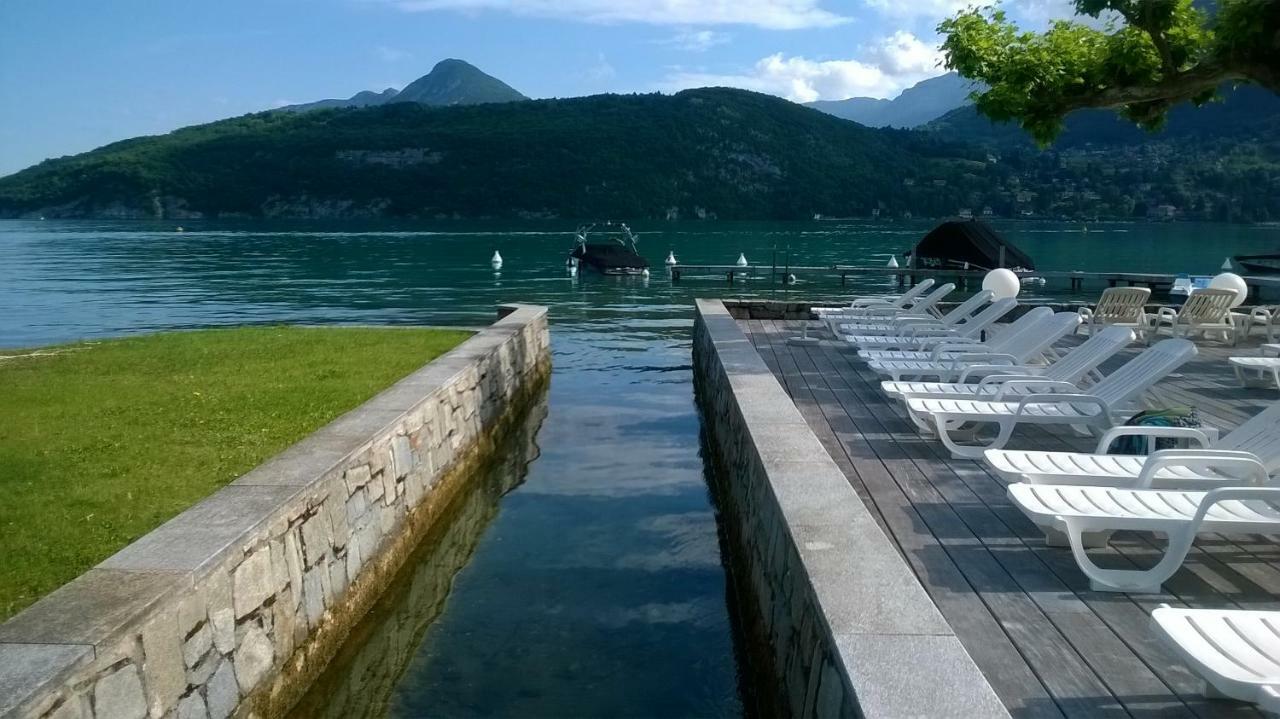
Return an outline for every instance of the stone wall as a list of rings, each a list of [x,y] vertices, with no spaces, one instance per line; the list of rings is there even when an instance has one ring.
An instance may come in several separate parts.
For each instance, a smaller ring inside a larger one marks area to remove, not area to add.
[[[721,301],[698,300],[694,336],[695,381],[714,473],[713,486],[728,542],[735,593],[742,597],[745,630],[755,646],[765,648],[776,696],[767,698],[766,714],[805,717],[1008,717],[1006,710],[892,542],[884,533]]]
[[[234,715],[277,716],[288,710],[334,655],[349,631],[379,596],[445,506],[471,476],[522,406],[543,391],[549,371],[549,340],[545,307],[505,306],[498,321],[454,349],[243,476],[0,625],[0,713],[2,717],[130,719],[169,717],[222,719]]]

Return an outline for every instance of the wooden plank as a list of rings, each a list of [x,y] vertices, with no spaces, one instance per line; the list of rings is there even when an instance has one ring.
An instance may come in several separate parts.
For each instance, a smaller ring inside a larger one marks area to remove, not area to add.
[[[878,380],[829,344],[814,348],[791,347],[784,340],[797,329],[785,322],[743,322],[750,338],[793,397],[798,408],[925,585],[1002,698],[1017,714],[1098,716],[1106,713],[1213,716],[1257,715],[1248,705],[1203,699],[1198,679],[1174,661],[1149,632],[1149,613],[1156,601],[1209,606],[1273,604],[1280,587],[1280,548],[1274,536],[1223,538],[1211,534],[1198,543],[1186,570],[1177,573],[1164,594],[1135,597],[1090,591],[1067,552],[1044,547],[1039,533],[1006,499],[1002,482],[975,463],[950,460],[936,443],[918,436],[900,409],[879,393]],[[1229,348],[1210,347],[1179,376],[1162,385],[1157,401],[1195,402],[1202,415],[1229,428],[1266,403],[1248,390],[1231,393],[1233,377],[1223,369]],[[1151,561],[1160,549],[1147,539],[1122,537],[1100,559],[1123,566]],[[1025,438],[1050,446],[1074,447],[1080,440],[1034,427]],[[1134,348],[1108,364],[1117,366],[1141,348]]]

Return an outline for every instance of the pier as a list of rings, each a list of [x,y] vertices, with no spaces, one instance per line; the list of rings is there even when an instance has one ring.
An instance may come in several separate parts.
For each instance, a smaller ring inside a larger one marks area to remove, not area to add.
[[[853,492],[941,614],[961,646],[1010,715],[1020,717],[1105,716],[1259,716],[1252,705],[1205,698],[1203,682],[1165,647],[1150,628],[1150,612],[1159,605],[1271,609],[1280,593],[1280,541],[1276,536],[1201,534],[1181,570],[1156,594],[1093,592],[1066,549],[1046,546],[1042,534],[1005,497],[1005,481],[980,463],[952,458],[935,439],[919,435],[898,403],[880,392],[879,379],[843,342],[827,339],[808,347],[786,342],[801,331],[802,320],[760,318],[747,302],[726,304],[734,323],[706,324],[726,337],[720,359],[726,367],[752,368],[747,358],[764,363],[766,379],[741,377],[737,402],[752,409],[755,383],[776,380]],[[1154,406],[1194,406],[1205,423],[1226,432],[1276,401],[1276,388],[1240,388],[1224,358],[1258,353],[1257,336],[1237,347],[1198,341],[1199,356],[1149,392]],[[1148,566],[1160,555],[1160,546],[1143,535],[1121,532],[1096,556],[1110,567]],[[1054,428],[1020,427],[1011,446],[1090,451],[1094,442]],[[879,596],[859,583],[862,612],[876,615],[879,601],[897,607],[898,598]],[[1142,349],[1135,345],[1104,365],[1106,374]],[[852,678],[852,691],[879,689],[873,676]],[[779,420],[773,419],[759,431],[776,434]],[[847,563],[866,562],[866,557],[846,556]],[[1071,346],[1084,339],[1074,335],[1062,343]],[[964,673],[964,661],[945,670]],[[872,586],[880,580],[854,572]]]
[[[686,265],[682,264],[669,267],[672,282],[679,282],[684,275],[723,275],[729,285],[742,278],[767,278],[772,282],[785,283],[788,275],[816,275],[839,279],[841,285],[845,285],[849,276],[865,275],[896,278],[900,285],[913,284],[920,278],[930,277],[951,281],[962,287],[972,280],[980,283],[989,270],[981,269],[926,268],[842,265],[815,266],[793,265]],[[1160,273],[1109,272],[1091,272],[1052,270],[1038,271],[1014,271],[1021,278],[1044,278],[1048,284],[1061,280],[1073,292],[1083,291],[1086,285],[1105,285],[1111,287],[1122,285],[1150,287],[1155,292],[1166,291],[1172,287],[1179,275]],[[1253,298],[1263,291],[1280,291],[1280,276],[1245,275],[1244,279]]]

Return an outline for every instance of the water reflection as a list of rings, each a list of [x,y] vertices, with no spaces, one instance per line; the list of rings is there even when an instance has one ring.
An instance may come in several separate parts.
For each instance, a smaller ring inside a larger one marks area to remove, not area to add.
[[[466,565],[486,529],[497,514],[501,497],[524,482],[530,464],[540,455],[536,437],[548,413],[545,393],[528,409],[527,414],[500,443],[500,451],[454,499],[442,516],[442,521],[429,532],[383,597],[351,634],[342,651],[290,714],[296,719],[370,719],[386,715],[400,677],[420,645],[426,629],[444,609],[456,573]]]

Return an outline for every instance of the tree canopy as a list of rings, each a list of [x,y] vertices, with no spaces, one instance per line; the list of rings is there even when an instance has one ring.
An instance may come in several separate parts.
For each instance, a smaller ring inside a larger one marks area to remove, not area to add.
[[[1223,84],[1253,83],[1280,93],[1280,0],[1223,0],[1208,12],[1197,8],[1191,0],[1075,0],[1076,14],[1094,19],[1094,23],[1058,19],[1043,33],[1022,31],[996,6],[971,8],[941,22],[937,29],[945,38],[942,47],[948,68],[987,85],[973,97],[978,110],[995,121],[1016,121],[1040,143],[1048,144],[1061,132],[1066,115],[1081,108],[1112,108],[1145,129],[1159,129],[1170,108],[1186,100],[1198,105],[1214,100]]]

